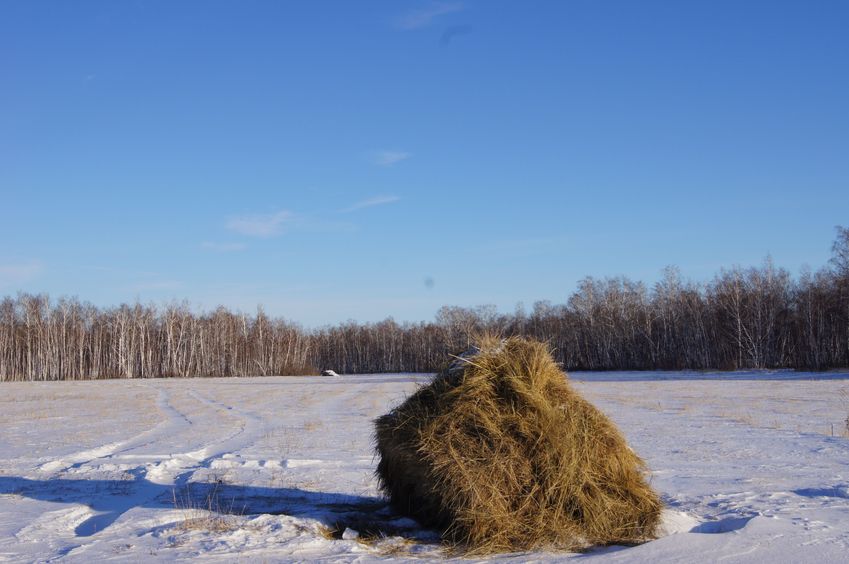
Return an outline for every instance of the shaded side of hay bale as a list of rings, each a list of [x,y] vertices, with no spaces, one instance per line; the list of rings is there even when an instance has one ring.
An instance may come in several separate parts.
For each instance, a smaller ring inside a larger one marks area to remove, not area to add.
[[[652,537],[659,521],[661,503],[644,479],[644,465],[609,419],[573,390],[543,344],[522,339],[483,342],[479,353],[468,359],[461,378],[444,371],[395,410],[376,421],[376,443],[380,459],[377,470],[381,484],[395,508],[427,525],[441,528],[449,540],[463,544],[475,552],[530,549],[546,546],[574,549],[592,544],[635,543]]]
[[[431,470],[419,451],[421,440],[421,424],[436,413],[438,397],[448,389],[445,379],[437,378],[428,386],[421,388],[400,407],[376,420],[376,448],[379,458],[376,472],[382,488],[389,497],[392,505],[399,512],[411,516],[424,525],[444,530],[450,526],[453,520],[453,513],[444,505],[440,491],[436,489]]]

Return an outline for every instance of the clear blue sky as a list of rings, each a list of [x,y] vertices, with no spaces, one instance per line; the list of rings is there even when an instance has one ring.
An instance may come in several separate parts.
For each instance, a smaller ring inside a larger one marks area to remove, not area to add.
[[[479,0],[411,1],[54,2],[5,0],[0,12],[0,295],[24,291],[76,296],[99,305],[186,299],[198,309],[223,305],[248,311],[263,303],[266,311],[314,326],[349,319],[430,320],[440,305],[495,304],[503,310],[545,299],[562,304],[582,277],[624,275],[652,283],[664,266],[675,263],[686,277],[706,281],[723,266],[759,264],[767,253],[791,271],[825,265],[836,224],[849,225],[849,3],[844,1],[612,2],[599,1],[501,2]]]

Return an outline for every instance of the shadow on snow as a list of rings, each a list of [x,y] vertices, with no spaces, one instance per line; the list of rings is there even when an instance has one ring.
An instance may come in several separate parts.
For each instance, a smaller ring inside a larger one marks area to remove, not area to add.
[[[88,506],[95,513],[74,528],[74,534],[80,537],[88,537],[112,525],[125,513],[134,508],[206,510],[220,514],[243,515],[273,514],[313,519],[324,525],[334,538],[347,526],[366,532],[370,536],[400,536],[421,541],[432,542],[439,536],[424,530],[414,521],[395,514],[384,499],[339,493],[309,491],[296,488],[257,487],[222,483],[188,483],[182,486],[154,483],[147,479],[142,468],[127,473],[130,479],[103,480],[69,479],[55,478],[40,480],[10,476],[0,476],[0,494],[17,495],[36,500],[57,503],[76,503]]]

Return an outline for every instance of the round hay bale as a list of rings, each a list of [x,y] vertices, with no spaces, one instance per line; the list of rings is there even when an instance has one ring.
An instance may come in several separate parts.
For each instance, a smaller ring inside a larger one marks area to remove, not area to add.
[[[571,388],[564,373],[558,368],[545,344],[520,338],[503,340],[485,339],[475,354],[462,359],[462,375],[457,375],[457,361],[399,406],[376,421],[377,476],[394,509],[443,532],[443,538],[475,553],[551,548],[574,550],[593,545],[618,543],[633,544],[654,538],[663,503],[646,482],[644,462],[629,448],[614,423]]]

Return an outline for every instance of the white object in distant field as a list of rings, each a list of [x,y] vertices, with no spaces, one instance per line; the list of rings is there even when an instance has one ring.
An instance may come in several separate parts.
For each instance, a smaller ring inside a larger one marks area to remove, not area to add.
[[[355,540],[359,538],[359,532],[350,528],[346,528],[342,535],[342,540]]]
[[[322,376],[331,377],[340,377],[340,375],[334,371],[332,370],[323,370],[321,374]]]

